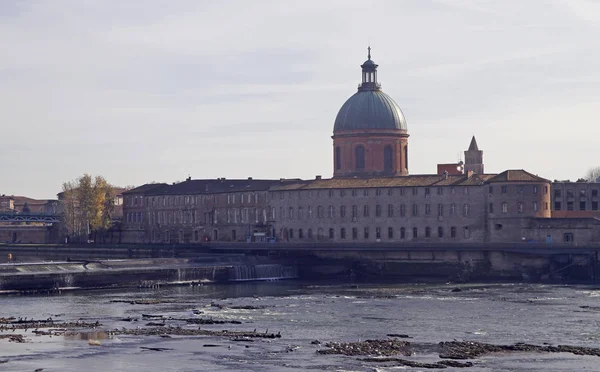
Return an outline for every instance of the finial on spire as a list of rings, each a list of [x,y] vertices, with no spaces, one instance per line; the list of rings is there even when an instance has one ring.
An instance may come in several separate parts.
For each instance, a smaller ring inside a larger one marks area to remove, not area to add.
[[[370,61],[371,57],[371,48],[369,44],[368,49],[368,58]]]

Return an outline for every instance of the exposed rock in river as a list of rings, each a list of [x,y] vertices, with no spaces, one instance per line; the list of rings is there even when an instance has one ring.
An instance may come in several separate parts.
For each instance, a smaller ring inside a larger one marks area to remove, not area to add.
[[[452,341],[450,342],[440,342],[440,357],[450,359],[473,359],[486,354],[497,352],[563,352],[581,355],[600,356],[600,348],[595,348],[563,345],[553,346],[543,346],[521,343],[517,343],[513,345],[495,345],[476,342],[460,341]]]
[[[317,352],[321,354],[340,354],[349,356],[366,355],[372,355],[387,356],[399,354],[410,355],[407,347],[411,344],[407,342],[395,340],[365,340],[367,341],[348,343],[338,343],[334,342],[325,344],[328,349],[318,350]]]
[[[461,368],[472,367],[474,363],[468,362],[447,361],[443,361],[432,363],[427,363],[405,360],[407,359],[395,358],[364,358],[359,360],[367,362],[388,363],[393,362],[395,366],[403,366],[419,368],[432,369],[443,369],[448,367]]]

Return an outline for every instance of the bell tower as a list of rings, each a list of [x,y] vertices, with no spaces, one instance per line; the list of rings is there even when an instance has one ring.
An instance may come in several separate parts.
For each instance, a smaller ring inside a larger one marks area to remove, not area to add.
[[[470,171],[476,174],[484,174],[483,151],[479,149],[476,141],[475,136],[473,136],[468,150],[464,152],[465,160],[465,164],[464,171],[466,175]]]

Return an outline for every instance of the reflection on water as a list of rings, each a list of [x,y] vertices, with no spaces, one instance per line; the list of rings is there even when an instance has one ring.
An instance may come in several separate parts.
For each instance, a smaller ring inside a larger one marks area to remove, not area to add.
[[[81,340],[85,341],[92,340],[103,340],[111,338],[111,337],[107,332],[103,331],[91,331],[93,332],[85,331],[80,332],[69,332],[64,334],[63,337],[67,340]]]

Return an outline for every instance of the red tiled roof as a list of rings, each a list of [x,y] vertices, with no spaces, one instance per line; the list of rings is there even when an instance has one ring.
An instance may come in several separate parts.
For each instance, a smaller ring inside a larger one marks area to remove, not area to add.
[[[487,180],[497,175],[492,174],[474,175],[470,177],[464,175],[449,175],[445,178],[441,175],[415,175],[391,177],[363,178],[338,178],[314,180],[299,180],[298,182],[276,185],[271,189],[275,191],[290,190],[327,189],[348,188],[378,188],[395,187],[460,186],[478,186],[484,184]]]
[[[521,169],[522,170],[507,170],[499,174],[487,181],[491,183],[502,182],[550,182],[550,181]]]

